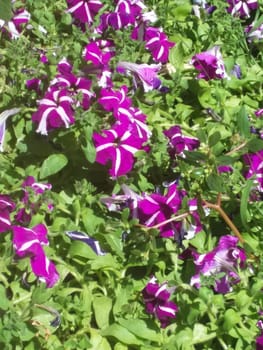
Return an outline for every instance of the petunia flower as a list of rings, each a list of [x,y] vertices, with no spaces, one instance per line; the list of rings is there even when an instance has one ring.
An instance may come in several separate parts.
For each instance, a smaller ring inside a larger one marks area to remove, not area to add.
[[[227,0],[227,1],[229,5],[227,9],[228,12],[232,14],[230,15],[241,17],[250,17],[250,11],[258,8],[258,4],[257,0]]]
[[[10,220],[10,212],[14,211],[15,207],[15,203],[6,195],[0,195],[0,233],[4,232],[10,229],[12,224]]]
[[[3,152],[3,147],[5,134],[6,128],[6,121],[9,117],[14,115],[18,113],[20,110],[20,108],[12,108],[14,109],[10,109],[3,111],[0,115],[0,152]]]
[[[20,9],[13,12],[13,16],[10,21],[9,20],[6,24],[4,20],[0,19],[0,30],[5,31],[7,31],[11,37],[11,39],[18,39],[21,33],[22,29],[22,25],[28,23],[30,19],[31,16],[29,12],[24,9]]]
[[[13,244],[15,252],[18,256],[22,258],[27,256],[30,257],[31,267],[33,272],[40,280],[45,282],[48,288],[52,287],[59,279],[59,275],[54,264],[47,258],[42,247],[44,245],[48,245],[47,228],[42,224],[38,224],[31,229],[19,226],[13,226]]]
[[[82,23],[87,23],[88,25],[92,25],[95,16],[99,11],[102,8],[103,4],[98,0],[67,0],[68,5],[69,7],[67,11],[68,12],[72,14],[72,16],[78,20]]]
[[[197,77],[199,79],[203,79],[207,80],[214,79],[219,79],[228,78],[228,76],[225,70],[225,68],[221,53],[220,54],[220,49],[218,46],[214,46],[214,47],[207,51],[194,55],[191,61],[191,65],[192,63],[196,69],[200,72]]]
[[[247,38],[247,41],[250,43],[259,41],[263,40],[263,24],[258,25],[260,26],[255,27],[255,22],[252,22],[251,24],[246,27],[244,31]]]
[[[143,145],[144,141],[138,137],[134,136],[133,127],[130,123],[129,125],[122,123],[123,124],[116,123],[111,129],[102,131],[102,135],[94,132],[93,136],[93,140],[96,148],[96,161],[101,164],[106,165],[110,160],[111,164],[111,167],[109,172],[111,176],[116,177],[127,174],[132,168],[135,161],[134,154],[138,151],[143,149]]]
[[[145,305],[147,313],[152,314],[160,321],[162,329],[163,328],[167,327],[169,323],[171,318],[175,318],[178,311],[177,305],[173,302],[169,300],[171,295],[175,289],[174,287],[168,289],[167,282],[160,285],[155,277],[152,277],[145,287],[142,291],[143,298]]]
[[[243,157],[245,163],[248,167],[248,171],[245,174],[245,178],[250,179],[248,178],[255,177],[255,181],[256,187],[259,192],[263,192],[263,150],[262,150],[255,153],[250,154],[245,154]]]
[[[38,102],[38,109],[32,116],[32,120],[38,124],[37,132],[43,135],[47,135],[49,130],[55,129],[63,126],[67,128],[75,122],[72,106],[73,101],[72,97],[68,95],[68,91],[65,89],[61,90],[51,87],[46,93],[43,99]]]
[[[150,51],[152,55],[155,62],[160,63],[166,63],[168,62],[169,54],[169,50],[176,44],[173,42],[169,41],[165,33],[164,34],[162,28],[148,27],[145,32],[145,39],[146,43],[145,48]]]
[[[221,237],[217,246],[211,251],[205,254],[199,254],[193,250],[192,253],[196,267],[196,274],[191,279],[190,284],[200,289],[201,283],[201,276],[214,276],[215,280],[214,288],[216,292],[224,294],[230,292],[232,289],[232,285],[237,283],[241,280],[238,274],[238,268],[244,268],[246,259],[246,256],[244,250],[238,247],[238,237],[227,235]],[[225,274],[221,277],[216,276],[221,273]]]
[[[155,89],[159,89],[161,85],[161,81],[158,77],[157,74],[160,70],[161,68],[161,64],[150,64],[152,65],[144,64],[137,64],[129,62],[123,62],[125,61],[117,63],[117,69],[116,67],[117,72],[121,73],[128,74],[128,75],[132,73],[134,78],[135,88],[137,88],[137,86],[138,82],[142,83],[145,92],[151,91],[151,90]]]

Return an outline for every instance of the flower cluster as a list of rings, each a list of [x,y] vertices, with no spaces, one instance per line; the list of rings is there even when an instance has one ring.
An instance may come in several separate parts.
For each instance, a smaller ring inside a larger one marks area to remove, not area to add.
[[[147,312],[154,315],[160,322],[162,328],[166,328],[169,323],[170,318],[175,318],[178,311],[177,305],[173,302],[169,300],[171,295],[175,288],[168,288],[166,283],[161,284],[161,285],[156,282],[158,280],[154,277],[152,277],[143,290],[142,293]]]

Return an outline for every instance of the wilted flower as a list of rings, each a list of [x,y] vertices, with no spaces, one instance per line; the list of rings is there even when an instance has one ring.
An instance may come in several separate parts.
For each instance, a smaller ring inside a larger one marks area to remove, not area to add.
[[[190,285],[200,288],[201,284],[201,276],[214,276],[215,280],[214,288],[216,292],[225,294],[232,290],[232,285],[237,283],[241,280],[238,274],[238,268],[243,268],[246,258],[245,251],[237,246],[238,238],[230,235],[227,235],[220,238],[218,245],[211,251],[205,254],[199,254],[193,250],[191,253],[194,258],[194,262],[196,266],[196,273],[191,279]],[[218,277],[216,276],[221,273],[224,273],[223,277]]]
[[[20,108],[15,108],[11,109],[5,110],[0,114],[0,152],[3,152],[3,146],[5,134],[6,128],[6,121],[9,117],[14,115],[18,113],[20,110]]]
[[[67,230],[66,235],[73,240],[77,240],[82,242],[88,245],[97,255],[101,256],[106,254],[101,248],[99,242],[96,240],[90,237],[86,234],[82,232],[76,231],[68,231]]]
[[[143,290],[142,293],[147,312],[154,315],[160,322],[162,328],[167,327],[171,318],[175,318],[178,311],[177,305],[173,302],[169,300],[171,295],[175,289],[174,287],[170,288],[169,289],[166,282],[160,285],[156,281],[158,280],[154,277],[152,277]]]
[[[207,51],[194,55],[191,61],[195,68],[200,72],[197,77],[199,79],[206,79],[204,80],[228,78],[228,76],[225,70],[224,62],[223,62],[219,47],[218,46],[214,46],[214,47]]]
[[[118,62],[116,70],[120,73],[124,73],[129,74],[133,73],[134,79],[134,84],[136,89],[138,82],[141,82],[144,88],[145,92],[151,91],[151,90],[160,88],[161,84],[161,80],[158,78],[157,74],[160,70],[162,65],[158,64],[150,64],[152,65],[144,64],[137,64],[129,62]]]
[[[31,267],[33,272],[41,281],[45,282],[48,288],[49,288],[56,284],[59,278],[59,275],[54,264],[47,258],[42,247],[44,245],[48,245],[47,228],[42,224],[38,224],[31,229],[18,226],[13,226],[13,243],[15,252],[18,256],[22,258],[28,256],[30,257]]]
[[[259,25],[260,26],[255,27],[255,22],[253,22],[253,23],[249,25],[245,28],[245,32],[247,39],[247,40],[249,43],[262,40],[263,38],[263,24]]]

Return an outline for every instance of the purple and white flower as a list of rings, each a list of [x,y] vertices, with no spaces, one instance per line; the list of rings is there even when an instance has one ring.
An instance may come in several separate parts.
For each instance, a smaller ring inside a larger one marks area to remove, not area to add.
[[[47,258],[42,247],[43,245],[47,245],[49,244],[47,236],[47,228],[42,224],[38,224],[31,229],[19,226],[13,226],[13,244],[15,252],[18,256],[22,258],[28,256],[30,257],[31,267],[33,272],[41,281],[45,282],[47,287],[49,288],[56,284],[59,278],[59,275],[54,264]]]
[[[116,69],[118,73],[123,73],[129,75],[132,73],[134,78],[133,80],[136,89],[138,85],[138,82],[142,84],[145,92],[151,91],[151,90],[155,89],[159,89],[161,86],[161,81],[158,77],[157,73],[159,72],[161,68],[161,64],[150,64],[152,65],[144,64],[137,64],[129,62],[119,62]]]
[[[10,200],[9,196],[5,195],[0,195],[0,233],[4,232],[10,229],[12,224],[10,218],[10,212],[14,211],[15,207],[15,203],[14,202]]]
[[[238,269],[245,267],[246,256],[244,250],[238,247],[238,237],[227,235],[221,237],[217,246],[211,251],[205,254],[199,254],[193,250],[191,251],[196,267],[196,274],[191,279],[190,284],[200,289],[201,283],[201,276],[214,276],[215,279],[214,288],[216,292],[224,294],[230,292],[232,289],[232,285],[240,282],[240,278],[238,274]],[[225,273],[223,277],[218,277],[216,276],[221,273]]]
[[[248,171],[244,174],[247,179],[254,177],[257,190],[260,192],[263,192],[263,150],[262,150],[255,153],[249,154],[245,154],[243,158],[245,163],[248,167]]]
[[[247,37],[247,41],[250,43],[254,42],[261,41],[263,40],[263,24],[258,25],[260,26],[255,27],[255,22],[253,22],[253,23],[247,26],[244,31],[245,31],[246,37]]]
[[[103,6],[102,2],[98,0],[67,0],[67,1],[69,8],[67,12],[71,13],[73,17],[80,21],[82,23],[88,23],[88,25],[92,25],[95,16]]]
[[[148,27],[145,32],[145,38],[146,44],[145,46],[151,53],[155,62],[162,63],[167,63],[169,58],[169,50],[176,44],[173,42],[169,41],[165,33],[164,34],[162,28]]]
[[[229,78],[226,72],[219,46],[214,46],[214,47],[207,51],[202,52],[198,54],[194,55],[191,61],[191,64],[200,72],[197,77],[199,79],[203,79],[207,80],[214,79],[218,79]]]
[[[47,135],[49,130],[59,128],[63,126],[67,128],[75,122],[72,106],[73,101],[72,97],[68,95],[68,91],[64,89],[60,90],[53,87],[51,87],[46,93],[43,99],[38,102],[38,109],[32,116],[32,120],[38,124],[37,132],[43,135]]]
[[[250,14],[251,10],[254,10],[258,8],[258,1],[256,0],[227,0],[229,6],[227,9],[228,12],[232,14],[230,15],[241,17],[250,17]]]
[[[169,288],[166,282],[161,285],[157,283],[157,279],[153,276],[142,291],[143,298],[146,308],[146,312],[155,316],[160,322],[162,328],[167,327],[169,323],[171,318],[175,318],[178,311],[177,305],[173,302],[169,300],[171,296],[175,289],[175,287]]]
[[[18,39],[21,34],[23,25],[29,22],[31,16],[29,12],[24,9],[19,9],[14,12],[13,15],[12,19],[6,23],[5,22],[4,20],[0,19],[0,30],[5,31],[7,31],[11,37],[11,39]]]

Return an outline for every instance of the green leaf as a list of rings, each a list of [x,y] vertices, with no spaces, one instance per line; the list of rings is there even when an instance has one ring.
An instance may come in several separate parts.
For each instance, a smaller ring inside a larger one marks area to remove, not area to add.
[[[210,340],[216,337],[217,336],[216,332],[213,332],[209,334],[207,334],[207,327],[204,326],[204,325],[197,323],[194,325],[193,334],[193,339],[192,344],[199,344]]]
[[[211,135],[210,135],[208,139],[208,143],[209,147],[213,147],[216,144],[221,140],[221,134],[217,131],[215,132]]]
[[[111,350],[111,347],[106,338],[104,338],[94,329],[92,329],[90,330],[91,338],[90,342],[91,341],[92,346],[90,349],[90,347],[87,349],[92,350]]]
[[[247,227],[247,223],[251,220],[251,216],[247,208],[249,202],[249,198],[251,190],[254,184],[254,179],[251,179],[247,181],[247,182],[241,193],[241,197],[240,212],[241,220],[244,226]]]
[[[136,336],[141,338],[146,339],[153,341],[158,342],[160,337],[158,333],[151,329],[149,329],[144,321],[137,319],[130,319],[128,320],[122,319],[117,320],[119,321],[120,325],[126,328],[132,333]]]
[[[221,177],[219,175],[215,174],[211,174],[207,177],[206,181],[208,185],[209,188],[213,191],[219,192],[223,192],[223,181]]]
[[[61,154],[54,154],[45,159],[40,169],[40,179],[43,179],[49,176],[57,173],[67,165],[68,161],[68,160],[65,155]]]
[[[247,144],[248,150],[251,152],[255,152],[259,151],[263,149],[263,140],[261,140],[257,138],[250,140]]]
[[[242,136],[248,138],[250,135],[250,124],[248,119],[248,115],[244,106],[243,105],[240,109],[239,113],[237,115],[237,124],[239,131],[241,135]]]
[[[11,0],[0,0],[0,19],[7,21],[11,20],[12,16],[12,7]]]
[[[69,251],[69,255],[73,257],[76,256],[78,256],[89,259],[96,259],[97,256],[95,252],[86,244],[82,242],[78,241],[74,241],[71,245]]]
[[[136,337],[124,327],[116,323],[111,325],[100,333],[103,336],[110,336],[114,337],[125,344],[132,345],[141,345],[144,343]]]
[[[9,307],[9,301],[6,295],[6,290],[2,284],[0,284],[0,309],[3,310],[7,310]]]
[[[234,325],[240,322],[241,318],[239,314],[234,310],[233,309],[229,309],[225,312],[224,316],[223,329],[226,331],[228,331],[233,328]]]
[[[109,316],[112,306],[112,299],[109,298],[105,296],[100,296],[102,297],[95,297],[93,303],[94,312],[95,316],[96,322],[99,328],[103,329],[109,325]]]

